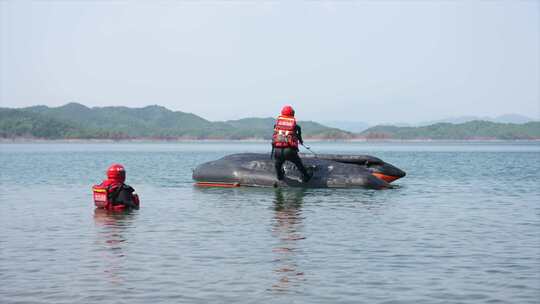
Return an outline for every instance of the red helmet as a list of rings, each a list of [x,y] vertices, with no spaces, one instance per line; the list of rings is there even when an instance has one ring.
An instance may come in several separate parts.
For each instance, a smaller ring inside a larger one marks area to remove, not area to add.
[[[289,116],[294,117],[295,113],[294,109],[289,105],[287,105],[283,107],[281,111],[281,115],[285,116]]]
[[[125,168],[120,164],[112,164],[107,170],[107,178],[111,180],[122,182],[124,182],[126,177],[126,175]]]

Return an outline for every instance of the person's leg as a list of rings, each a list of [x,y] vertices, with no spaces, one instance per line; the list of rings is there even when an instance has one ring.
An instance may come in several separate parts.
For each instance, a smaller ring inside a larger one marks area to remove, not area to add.
[[[297,151],[293,149],[287,149],[287,155],[286,159],[294,163],[297,168],[302,174],[302,180],[305,182],[309,181],[311,177],[300,158],[298,155]]]
[[[284,155],[284,149],[280,148],[276,148],[274,151],[274,156],[275,168],[278,180],[282,180],[284,179],[284,175],[283,164],[285,160]]]

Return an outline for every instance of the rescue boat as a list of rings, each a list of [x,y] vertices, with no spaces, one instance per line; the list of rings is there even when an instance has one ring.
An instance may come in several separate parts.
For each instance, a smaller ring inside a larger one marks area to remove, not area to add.
[[[318,188],[348,188],[361,187],[373,189],[382,189],[391,187],[390,183],[407,175],[404,171],[376,157],[365,155],[309,154],[299,154],[304,164],[313,175],[311,179],[305,183],[301,181],[301,174],[293,164],[286,161],[284,165],[285,179],[281,180],[277,179],[273,160],[269,154],[255,153],[243,153],[229,155],[217,160],[204,163],[196,167],[193,171],[192,177],[195,181],[197,186],[206,187],[236,187],[243,186],[266,187],[295,187]]]

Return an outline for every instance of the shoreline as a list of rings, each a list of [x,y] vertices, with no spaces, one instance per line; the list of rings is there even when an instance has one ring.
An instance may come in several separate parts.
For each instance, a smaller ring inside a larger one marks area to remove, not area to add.
[[[48,139],[26,138],[0,138],[0,144],[41,143],[62,143],[66,144],[89,143],[107,143],[112,144],[116,143],[120,144],[125,143],[269,143],[271,140],[257,139],[169,139],[151,139],[147,138],[127,139],[121,139],[117,140],[113,139]],[[540,139],[512,139],[508,140],[498,139],[405,139],[407,140],[398,139],[328,139],[306,138],[305,140],[312,142],[343,143],[540,143]]]

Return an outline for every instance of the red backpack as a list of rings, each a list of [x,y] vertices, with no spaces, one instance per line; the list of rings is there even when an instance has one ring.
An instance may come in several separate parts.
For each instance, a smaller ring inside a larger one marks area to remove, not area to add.
[[[296,135],[296,119],[293,117],[279,115],[276,122],[272,139],[272,143],[273,147],[278,148],[298,148],[298,139]]]

